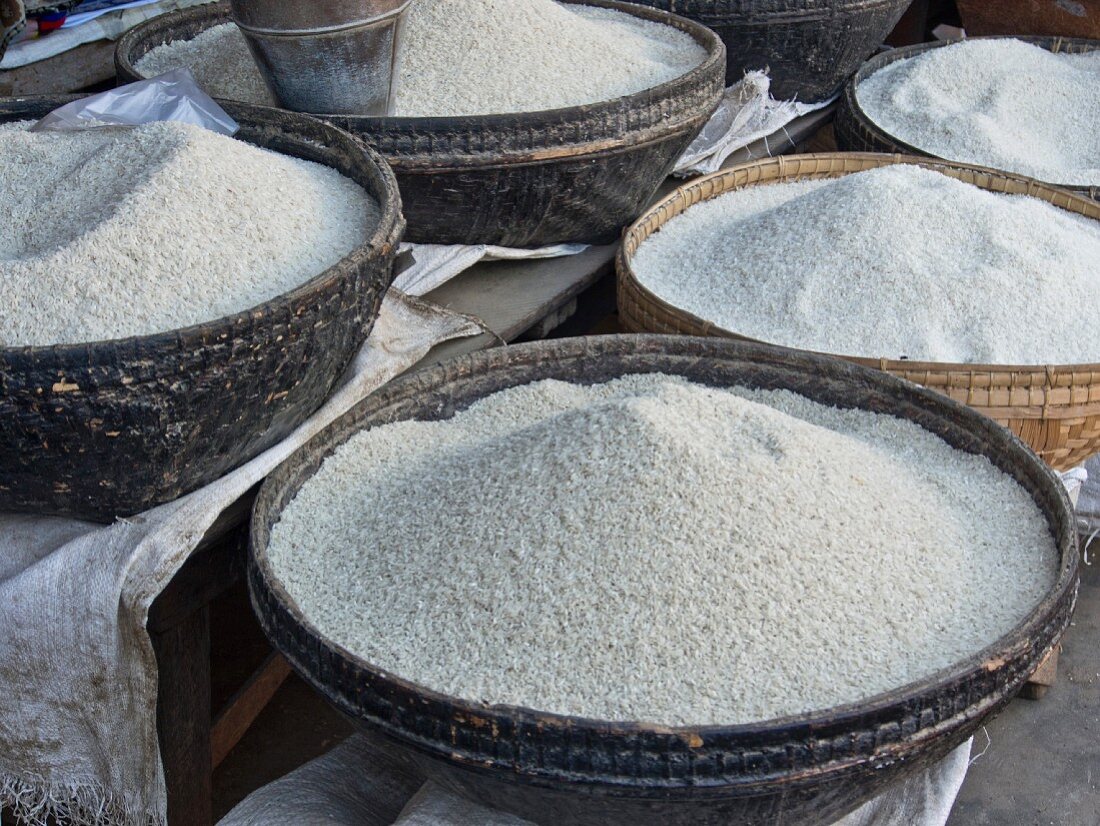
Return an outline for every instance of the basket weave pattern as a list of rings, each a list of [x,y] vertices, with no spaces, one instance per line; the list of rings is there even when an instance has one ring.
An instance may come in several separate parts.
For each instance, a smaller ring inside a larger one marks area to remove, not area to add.
[[[383,155],[398,177],[409,241],[442,244],[489,244],[517,247],[538,247],[564,242],[608,243],[649,204],[657,188],[716,109],[724,89],[725,49],[717,35],[699,24],[650,8],[604,0],[565,0],[570,3],[615,10],[676,28],[693,38],[707,53],[702,62],[689,72],[656,87],[611,100],[550,111],[432,118],[344,116],[323,116],[325,120],[356,135]],[[118,76],[126,81],[142,79],[134,63],[151,50],[167,41],[189,38],[231,18],[228,2],[163,15],[132,29],[119,40],[115,57]]]
[[[253,511],[248,579],[254,608],[268,637],[306,681],[364,730],[374,733],[433,780],[471,798],[539,823],[584,826],[694,826],[731,823],[831,824],[890,783],[939,760],[1012,698],[1067,627],[1078,584],[1079,551],[1067,496],[1049,470],[1003,429],[966,408],[946,403],[934,393],[844,361],[747,342],[650,336],[597,336],[499,348],[455,359],[383,387],[317,436],[267,478]],[[985,457],[1017,481],[1043,511],[1060,553],[1059,581],[1019,628],[966,661],[916,683],[852,705],[787,718],[736,725],[666,727],[638,721],[598,721],[506,705],[491,706],[440,694],[379,669],[321,634],[279,581],[267,555],[271,527],[328,456],[362,430],[397,421],[444,419],[497,391],[548,378],[589,385],[640,372],[676,375],[714,387],[784,388],[824,404],[888,412],[934,433],[956,448]]]
[[[849,361],[873,367],[940,392],[989,416],[1015,433],[1055,469],[1064,470],[1073,467],[1100,451],[1100,364],[1064,365],[1014,365],[958,364],[869,358],[843,355]],[[746,338],[666,303],[641,285],[630,266],[639,245],[673,218],[695,204],[747,186],[808,178],[831,178],[895,163],[915,163],[994,192],[1031,195],[1068,210],[1100,221],[1100,203],[1025,178],[965,165],[911,157],[853,153],[777,157],[747,164],[695,180],[656,204],[627,231],[617,261],[619,315],[629,331]]]

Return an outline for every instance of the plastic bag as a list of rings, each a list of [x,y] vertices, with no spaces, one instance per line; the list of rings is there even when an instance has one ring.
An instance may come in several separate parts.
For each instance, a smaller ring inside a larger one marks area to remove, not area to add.
[[[147,80],[131,83],[106,92],[78,99],[51,112],[31,127],[30,131],[74,131],[135,126],[160,121],[187,122],[231,137],[240,127],[211,97],[204,92],[188,69],[180,68]]]

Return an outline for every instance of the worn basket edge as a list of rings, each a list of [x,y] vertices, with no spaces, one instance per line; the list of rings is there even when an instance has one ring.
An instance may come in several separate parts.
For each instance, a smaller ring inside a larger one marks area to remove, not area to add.
[[[301,627],[318,645],[357,668],[374,673],[400,690],[452,705],[466,720],[499,721],[565,731],[579,730],[670,739],[690,749],[712,737],[753,733],[767,727],[795,736],[820,730],[826,717],[830,724],[868,718],[877,710],[891,707],[926,683],[960,678],[971,670],[963,661],[908,685],[860,702],[790,717],[733,726],[698,726],[668,727],[644,723],[608,721],[552,714],[516,706],[487,706],[446,696],[382,671],[319,634],[307,621]],[[287,460],[266,480],[253,509],[249,566],[252,602],[269,636],[277,632],[258,599],[274,599],[283,606],[300,610],[270,569],[266,554],[270,532],[285,505],[328,455],[363,427],[358,423],[371,412],[400,401],[400,393],[426,388],[443,378],[462,378],[491,368],[498,353],[469,354],[390,385],[333,424]],[[1026,464],[1027,475],[1061,503],[1062,523],[1050,524],[1060,558],[1054,583],[1032,615],[977,655],[993,669],[1020,651],[1021,642],[1007,643],[1031,623],[1053,628],[1061,623],[1069,592],[1076,589],[1077,557],[1076,535],[1068,515],[1071,511],[1066,493],[1050,469],[1035,460],[1018,438],[981,416],[973,424],[991,439],[1009,446]],[[819,363],[823,371],[869,372],[864,367],[830,358],[749,341],[689,339],[668,335],[602,336],[598,347],[658,346],[710,349],[736,348],[762,354],[764,361],[790,356]],[[918,386],[875,372],[879,378],[923,399],[923,404],[961,408],[959,404]],[[539,344],[509,347],[510,354],[521,355]],[[835,770],[869,763],[865,758],[846,764],[829,764]],[[588,349],[570,354],[578,360],[593,356]],[[315,678],[303,664],[294,663],[307,679]],[[1057,633],[1046,643],[1045,654],[1057,643]],[[436,752],[429,744],[419,744],[430,753]],[[458,752],[446,756],[462,762]],[[376,720],[372,723],[386,727],[386,720]],[[345,708],[345,712],[355,715],[355,709]],[[489,768],[475,762],[474,768]]]
[[[379,154],[357,137],[332,125],[306,116],[227,100],[223,104],[233,118],[246,121],[245,127],[263,127],[273,111],[298,121],[298,125],[320,130],[336,142],[342,142],[369,157],[373,190],[363,187],[379,206],[380,221],[367,240],[326,269],[284,293],[242,311],[170,331],[91,342],[9,347],[0,346],[0,359],[13,363],[55,360],[59,363],[88,362],[116,362],[127,351],[186,347],[191,343],[211,341],[260,316],[276,315],[313,294],[344,279],[347,273],[377,251],[384,255],[396,250],[405,229],[398,186],[394,172]],[[26,113],[29,119],[84,96],[80,95],[0,97],[0,120]],[[310,143],[306,137],[287,132],[288,137],[304,145]],[[396,276],[391,271],[390,282]]]
[[[629,289],[635,292],[644,304],[649,304],[673,318],[682,319],[686,334],[728,337],[776,346],[785,346],[772,342],[760,341],[723,328],[668,303],[648,290],[634,274],[631,262],[638,246],[669,220],[693,205],[746,186],[798,177],[833,177],[892,164],[913,164],[948,174],[952,172],[975,173],[993,180],[1011,181],[1026,187],[1028,195],[1042,197],[1060,208],[1077,205],[1079,213],[1100,221],[1100,205],[1078,194],[1032,179],[994,169],[922,156],[860,152],[838,152],[782,156],[744,163],[688,181],[654,204],[624,231],[616,259],[618,290]],[[829,353],[816,353],[890,371],[975,374],[1026,373],[1047,376],[1054,374],[1092,374],[1100,384],[1100,363],[1010,365],[1006,364],[961,363],[903,360]],[[778,173],[771,178],[737,184],[736,177],[754,169],[769,169],[774,167]],[[823,173],[797,172],[798,166],[804,162],[820,162],[854,167],[831,169]],[[634,332],[665,332],[639,327]]]

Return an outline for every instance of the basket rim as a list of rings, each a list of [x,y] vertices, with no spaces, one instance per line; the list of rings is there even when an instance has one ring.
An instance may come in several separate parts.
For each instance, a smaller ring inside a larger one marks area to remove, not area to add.
[[[252,318],[276,315],[347,278],[366,259],[396,248],[405,229],[398,186],[394,172],[379,154],[357,137],[328,123],[304,115],[225,100],[221,104],[242,127],[278,131],[303,149],[310,141],[286,129],[285,122],[323,132],[330,144],[343,146],[361,155],[372,189],[356,181],[379,205],[380,220],[368,238],[329,267],[286,292],[244,310],[182,328],[150,334],[94,341],[45,345],[0,346],[0,359],[10,364],[20,360],[27,362],[56,361],[60,364],[86,363],[90,364],[113,363],[129,358],[129,353],[146,358],[149,351],[183,351],[223,338],[231,338],[233,329]],[[82,95],[42,95],[0,98],[0,122],[39,118],[47,111],[86,96]],[[277,121],[272,118],[271,111],[280,112]],[[233,137],[253,145],[250,140]],[[346,178],[346,171],[336,169]]]
[[[384,131],[415,133],[427,139],[466,133],[489,133],[500,130],[536,130],[558,127],[563,123],[612,117],[629,111],[635,117],[654,101],[666,101],[660,111],[635,126],[630,132],[667,132],[671,123],[686,127],[701,117],[686,93],[692,89],[703,88],[711,77],[725,77],[726,47],[719,36],[701,23],[661,9],[618,0],[560,0],[565,3],[608,9],[651,22],[671,26],[691,36],[706,52],[706,57],[689,71],[661,84],[626,95],[598,102],[530,112],[453,116],[413,117],[306,113],[313,117],[332,122],[357,135],[380,134]],[[150,19],[129,30],[118,40],[115,50],[115,62],[121,79],[144,78],[129,56],[140,41],[179,20],[210,21],[208,28],[221,22],[231,22],[227,3],[221,2],[185,9]],[[575,155],[578,148],[592,151],[616,148],[632,141],[622,138],[617,141],[602,139],[567,140],[533,156],[531,152],[515,150],[502,151],[493,157],[527,157],[535,161]],[[385,149],[382,154],[400,169],[403,160],[432,158],[431,151],[392,151]],[[708,118],[718,104],[720,96],[716,95],[706,114]],[[469,151],[464,156],[475,159],[486,153]],[[262,106],[279,112],[288,111],[275,106]]]
[[[870,57],[844,85],[839,104],[858,124],[880,142],[890,144],[905,154],[941,159],[932,153],[910,144],[892,135],[871,118],[859,103],[857,90],[860,83],[878,71],[895,62],[912,58],[929,51],[969,41],[1016,40],[1035,45],[1056,53],[1060,51],[1063,44],[1082,47],[1082,51],[1100,50],[1100,40],[1076,37],[1023,35],[987,35],[929,42],[894,48]],[[1040,181],[1048,186],[1082,192],[1100,192],[1100,186],[1092,184],[1062,184]],[[1017,175],[1006,171],[1005,175]]]
[[[990,178],[1018,182],[1028,185],[1028,195],[1058,195],[1071,203],[1095,209],[1097,202],[1073,192],[1023,176],[991,168],[923,156],[858,152],[829,152],[779,156],[743,163],[690,180],[652,205],[633,223],[624,230],[616,258],[618,280],[673,317],[678,317],[699,330],[713,330],[732,338],[781,347],[790,347],[781,343],[753,338],[722,327],[671,304],[651,292],[638,278],[632,266],[633,253],[628,251],[628,244],[642,244],[640,236],[644,224],[664,208],[682,199],[689,190],[704,188],[714,182],[724,183],[748,169],[778,165],[780,173],[776,179],[717,189],[697,203],[701,203],[738,189],[793,180],[835,177],[895,164],[911,164],[942,173],[944,169],[979,173]],[[804,352],[875,366],[884,371],[923,371],[935,373],[1017,373],[1052,374],[1100,372],[1100,362],[1024,364],[964,363],[895,359],[864,355],[853,355],[792,348]],[[847,162],[862,167],[844,171],[837,175],[785,174],[782,168],[804,159]]]
[[[667,726],[649,722],[606,720],[552,713],[514,705],[488,705],[443,694],[381,669],[328,638],[313,625],[273,572],[267,553],[267,542],[284,503],[289,502],[332,452],[356,434],[382,424],[363,424],[369,415],[396,410],[393,420],[406,420],[407,396],[485,375],[501,366],[522,369],[526,358],[548,344],[544,341],[466,355],[391,383],[338,419],[288,458],[264,481],[251,515],[248,565],[251,601],[269,639],[275,640],[288,632],[277,627],[257,598],[273,600],[296,628],[304,632],[311,647],[333,655],[358,672],[370,676],[372,693],[383,694],[392,702],[397,696],[449,705],[456,719],[473,720],[476,727],[532,726],[538,730],[617,737],[672,738],[694,750],[708,740],[777,736],[828,737],[828,732],[844,726],[854,726],[907,705],[940,685],[964,680],[969,674],[995,672],[1014,657],[1043,624],[1050,621],[1076,588],[1079,551],[1067,492],[1052,470],[1017,437],[983,415],[937,393],[873,369],[816,354],[742,340],[645,334],[606,336],[557,340],[550,345],[560,363],[590,359],[595,355],[660,352],[691,363],[701,358],[736,360],[774,366],[791,364],[791,358],[818,375],[855,381],[856,376],[933,414],[963,416],[970,430],[989,447],[1002,446],[1039,491],[1042,487],[1060,503],[1056,513],[1043,513],[1058,557],[1050,563],[1057,571],[1050,586],[1017,625],[973,655],[906,684],[859,701],[795,715],[739,724]],[[476,769],[498,771],[496,763],[465,760],[460,745],[442,755],[430,738],[416,736],[381,718],[368,719],[407,746]],[[594,783],[644,794],[646,790],[629,781],[596,780],[541,764],[538,768],[513,766],[503,760],[506,771],[528,780],[551,780],[581,785]],[[683,783],[672,777],[648,791],[690,788],[695,794],[730,786],[728,779],[710,786],[701,782]],[[866,755],[854,754],[823,763],[823,772],[838,773],[869,761]],[[327,675],[313,673],[284,650],[289,660],[306,679],[322,689],[331,703],[336,701],[323,686]],[[949,721],[981,713],[987,698],[945,715]],[[755,788],[791,781],[791,776],[742,778]],[[925,738],[934,737],[944,723],[920,728]],[[879,756],[890,747],[874,745]]]

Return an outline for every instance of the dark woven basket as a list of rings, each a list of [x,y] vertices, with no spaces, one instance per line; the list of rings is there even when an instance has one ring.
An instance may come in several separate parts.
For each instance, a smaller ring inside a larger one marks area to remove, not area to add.
[[[673,12],[706,25],[718,34],[726,46],[727,62],[726,83],[733,84],[747,71],[768,68],[772,82],[771,93],[777,99],[796,98],[805,102],[819,102],[833,97],[865,59],[875,52],[913,0],[634,0],[639,3]]]
[[[684,30],[708,50],[708,58],[688,74],[655,88],[606,102],[544,112],[466,117],[412,118],[324,116],[333,123],[363,138],[382,154],[397,174],[408,225],[407,240],[426,243],[481,244],[532,247],[564,242],[608,242],[640,214],[685,149],[700,132],[719,102],[723,86],[724,48],[716,35],[697,23],[650,9],[606,0],[583,0],[584,5],[609,8]],[[142,78],[134,64],[150,50],[166,42],[190,39],[212,26],[230,21],[227,3],[163,15],[134,28],[119,40],[115,56],[120,83]]]
[[[460,358],[387,386],[340,419],[283,464],[264,484],[253,512],[248,578],[254,607],[267,635],[301,675],[343,713],[424,772],[462,794],[543,824],[796,824],[810,826],[830,824],[894,782],[945,757],[1012,698],[1065,631],[1076,595],[1078,555],[1072,512],[1062,483],[1019,440],[991,421],[939,395],[881,373],[841,361],[754,343],[658,336],[611,336],[521,345]],[[1017,628],[975,656],[920,681],[854,705],[750,725],[670,728],[630,722],[607,722],[462,701],[427,690],[378,669],[322,636],[273,576],[267,556],[270,532],[288,503],[338,446],[363,429],[405,419],[444,420],[494,391],[547,378],[592,384],[630,373],[671,373],[710,385],[790,389],[826,404],[891,414],[915,422],[960,450],[984,456],[1023,485],[1044,514],[1060,554],[1058,581]]]
[[[238,138],[264,148],[328,165],[362,185],[380,203],[382,220],[367,243],[297,289],[245,312],[176,331],[111,341],[44,347],[0,348],[0,510],[55,514],[102,520],[137,513],[206,485],[282,440],[321,405],[370,331],[392,277],[394,253],[403,229],[396,181],[384,162],[352,136],[314,119],[261,107],[226,105],[227,110],[242,125]],[[0,122],[37,119],[73,97],[0,99]]]
[[[897,61],[913,57],[932,49],[945,47],[959,41],[942,41],[915,45],[891,50],[870,58],[847,83],[841,96],[834,125],[837,144],[842,151],[891,153],[929,157],[937,157],[892,136],[872,121],[859,104],[856,93],[858,85],[877,71]],[[1018,37],[1017,39],[1039,46],[1052,52],[1078,54],[1100,49],[1100,41],[1057,37]],[[1078,192],[1094,199],[1100,200],[1100,186],[1049,184],[1053,186]],[[972,40],[995,38],[968,38]]]

